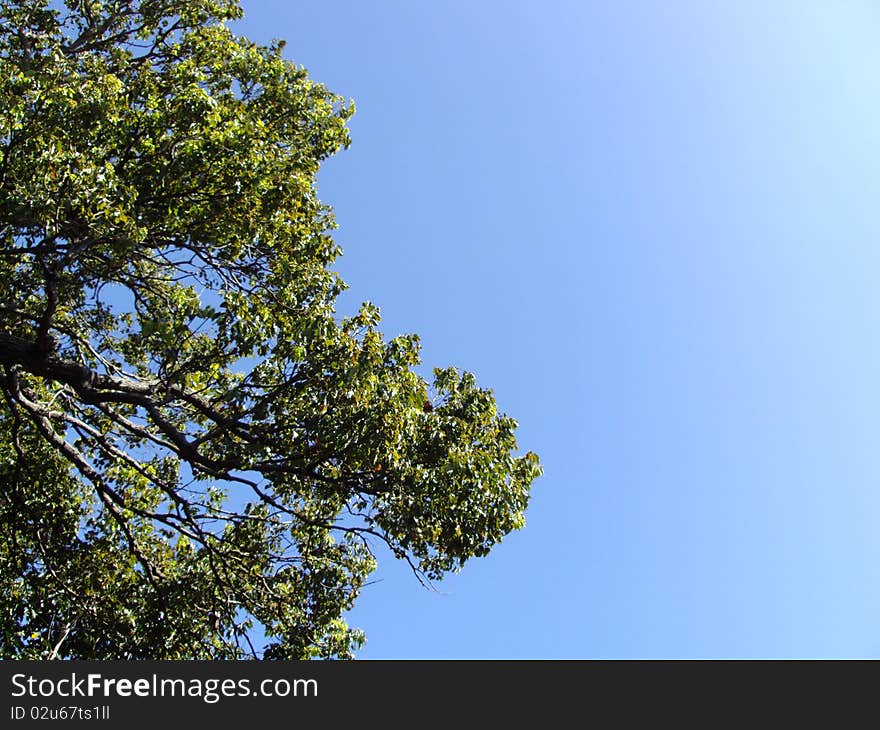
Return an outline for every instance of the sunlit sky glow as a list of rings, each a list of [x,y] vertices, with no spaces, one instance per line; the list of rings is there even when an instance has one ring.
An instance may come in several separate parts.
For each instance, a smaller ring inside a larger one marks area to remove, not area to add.
[[[540,453],[547,474],[536,484],[527,527],[429,593],[401,565],[388,557],[349,618],[370,637],[361,657],[858,657],[880,655],[880,245],[880,14],[868,0],[540,2],[391,2],[243,0],[247,18],[236,27],[254,39],[286,38],[288,55],[336,92],[356,100],[352,148],[329,162],[320,177],[321,196],[336,208],[343,250],[338,269],[351,286],[341,306],[368,299],[382,307],[385,334],[420,333],[427,366],[454,364],[474,371],[518,421],[520,446]]]

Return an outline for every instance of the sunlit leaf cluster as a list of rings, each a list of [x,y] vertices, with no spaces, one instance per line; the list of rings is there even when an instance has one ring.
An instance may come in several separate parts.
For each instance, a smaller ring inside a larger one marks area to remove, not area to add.
[[[316,197],[315,177],[322,161],[347,146],[352,103],[336,96],[283,55],[283,43],[261,46],[234,34],[227,23],[242,14],[234,0],[0,0],[0,633],[0,656],[20,658],[274,658],[351,657],[364,638],[342,620],[383,553],[405,560],[422,581],[439,580],[523,525],[530,485],[541,470],[535,454],[516,455],[515,424],[468,372],[437,368],[429,381],[421,376],[418,337],[382,338],[377,307],[366,302],[355,317],[340,318],[334,304],[344,285],[331,268],[338,254],[332,211]]]

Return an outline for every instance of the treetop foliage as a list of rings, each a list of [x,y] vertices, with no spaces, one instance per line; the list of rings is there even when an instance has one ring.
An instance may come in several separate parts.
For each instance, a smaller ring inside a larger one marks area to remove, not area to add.
[[[453,368],[436,369],[431,383],[419,375],[418,337],[382,338],[377,307],[365,302],[356,316],[339,318],[333,305],[344,284],[330,267],[338,255],[332,211],[316,197],[315,176],[322,161],[350,144],[346,122],[355,109],[283,56],[283,42],[262,46],[234,34],[227,24],[243,12],[233,0],[0,0],[0,576],[0,656],[23,658],[271,658],[350,657],[364,637],[342,620],[375,566],[376,547],[385,546],[425,580],[439,580],[523,525],[530,486],[541,470],[535,454],[516,455],[515,420],[499,412],[491,391],[478,387],[473,375]]]

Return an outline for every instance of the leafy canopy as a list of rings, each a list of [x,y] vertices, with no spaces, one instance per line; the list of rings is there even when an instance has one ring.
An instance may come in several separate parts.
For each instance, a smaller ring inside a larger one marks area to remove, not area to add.
[[[367,302],[353,318],[337,317],[333,303],[345,284],[329,269],[340,251],[332,237],[332,211],[316,197],[315,176],[322,161],[350,143],[346,123],[354,109],[282,56],[283,43],[261,46],[234,34],[225,23],[242,15],[235,0],[0,0],[0,648],[3,657],[162,658],[349,657],[364,639],[342,620],[375,565],[374,550],[384,544],[425,580],[440,579],[523,525],[530,485],[541,470],[535,454],[515,455],[514,420],[498,412],[493,396],[468,373],[438,368],[431,383],[421,378],[417,336],[382,339],[377,308]]]

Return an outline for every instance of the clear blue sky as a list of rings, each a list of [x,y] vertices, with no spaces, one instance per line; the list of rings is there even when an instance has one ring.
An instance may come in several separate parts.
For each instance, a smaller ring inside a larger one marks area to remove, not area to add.
[[[872,0],[538,2],[243,0],[247,18],[236,27],[254,39],[286,38],[288,56],[307,67],[314,78],[357,102],[352,148],[328,163],[320,178],[321,196],[336,208],[344,254],[338,268],[351,287],[343,303],[369,299],[382,307],[385,333],[419,332],[427,365],[457,365],[473,371],[520,423],[519,444],[540,454],[547,474],[535,484],[527,527],[430,593],[401,565],[388,558],[349,619],[369,634],[363,658],[880,657],[880,75],[880,12]]]

